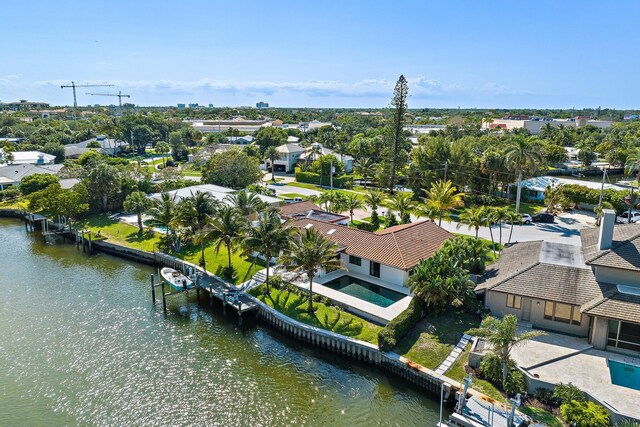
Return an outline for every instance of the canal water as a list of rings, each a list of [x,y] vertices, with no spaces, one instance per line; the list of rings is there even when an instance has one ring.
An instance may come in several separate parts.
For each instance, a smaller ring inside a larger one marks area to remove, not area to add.
[[[26,234],[22,222],[0,218],[0,426],[197,426],[280,426],[284,425],[335,426],[434,426],[438,419],[438,401],[383,372],[344,358],[327,355],[324,351],[311,349],[262,327],[251,326],[239,329],[233,316],[225,318],[219,309],[195,302],[195,295],[171,297],[168,303],[169,313],[164,315],[160,305],[151,306],[149,285],[150,268],[102,254],[87,256],[72,245],[46,245],[39,234]]]

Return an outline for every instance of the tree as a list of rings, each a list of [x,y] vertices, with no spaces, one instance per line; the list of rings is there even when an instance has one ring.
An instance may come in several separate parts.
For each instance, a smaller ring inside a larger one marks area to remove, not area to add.
[[[205,233],[199,238],[206,242],[214,242],[216,255],[218,254],[223,244],[226,248],[228,253],[228,266],[226,272],[227,277],[231,278],[233,274],[231,259],[234,244],[240,241],[243,236],[244,230],[244,222],[242,217],[238,211],[231,206],[226,205],[222,205],[213,216],[210,216],[205,229]]]
[[[380,221],[377,210],[384,198],[384,193],[379,190],[374,189],[367,192],[364,197],[364,204],[372,209],[371,220],[372,227],[376,230],[380,227]]]
[[[265,204],[256,193],[244,190],[240,190],[226,196],[224,200],[228,202],[244,217],[248,217],[252,214],[258,212],[264,208]]]
[[[466,236],[459,236],[445,241],[439,251],[446,257],[455,260],[457,265],[463,268],[468,272],[472,274],[481,274],[484,272],[486,263],[490,260],[489,255],[489,250],[483,241]]]
[[[431,257],[425,260],[420,261],[418,265],[414,267],[413,272],[409,279],[408,284],[415,297],[421,299],[425,304],[436,312],[442,309],[457,299],[464,300],[467,293],[472,292],[472,282],[469,281],[468,273],[451,258],[438,251]]]
[[[281,129],[281,128],[269,126],[270,127],[263,127],[257,132],[255,140],[255,144],[259,146],[261,153],[264,153],[268,147],[277,147],[281,145],[286,143],[288,136],[285,130]]]
[[[262,256],[265,260],[267,268],[266,271],[265,293],[269,294],[269,265],[272,258],[278,256],[287,245],[293,229],[286,223],[281,222],[279,213],[276,209],[268,208],[258,216],[256,225],[248,227],[243,242],[244,251],[249,256],[254,256],[254,264],[256,255]]]
[[[506,382],[508,373],[508,365],[510,358],[511,351],[516,347],[525,343],[530,340],[546,334],[541,331],[535,331],[525,332],[518,334],[517,329],[518,318],[511,314],[507,314],[501,319],[489,316],[484,319],[480,327],[469,330],[467,334],[478,336],[487,339],[493,346],[493,351],[500,357],[502,364],[502,374],[503,384]]]
[[[271,168],[272,179],[275,183],[275,167],[274,163],[277,158],[279,158],[280,154],[277,149],[277,148],[273,146],[270,146],[265,149],[263,156],[264,161],[265,160],[269,160]]]
[[[410,193],[401,192],[396,194],[390,199],[389,208],[392,212],[397,212],[400,218],[401,224],[407,224],[411,222],[411,212],[414,210],[415,206]]]
[[[204,183],[214,184],[237,189],[244,188],[260,180],[262,173],[257,159],[249,156],[244,152],[238,149],[232,149],[222,153],[216,153],[209,159],[203,168],[202,175],[202,179]]]
[[[485,206],[473,206],[463,211],[459,216],[459,221],[455,228],[459,229],[463,225],[467,225],[469,229],[473,228],[475,231],[475,238],[478,239],[479,227],[486,225],[487,212]]]
[[[345,206],[344,204],[345,209],[349,211],[350,215],[350,221],[353,225],[353,218],[355,209],[359,209],[363,206],[361,201],[356,194],[352,193],[348,193],[346,196],[345,201]]]
[[[56,175],[50,174],[33,174],[23,178],[19,185],[20,193],[24,196],[26,196],[37,191],[43,190],[49,186],[49,185],[59,183],[59,179]]]
[[[514,226],[516,223],[521,225],[523,223],[523,219],[522,215],[515,212],[515,210],[509,209],[508,209],[505,216],[505,220],[510,224],[510,230],[508,239],[507,243],[508,245],[511,241]]]
[[[630,153],[627,157],[625,164],[625,173],[630,174],[635,171],[636,173],[636,180],[640,186],[640,149],[637,149]]]
[[[62,189],[59,183],[53,183],[43,189],[29,194],[29,209],[35,212],[44,211],[53,216],[59,215],[69,219],[70,222],[86,212],[90,206],[86,203],[87,197],[86,189],[81,186],[76,186],[79,188],[67,189]]]
[[[403,130],[405,115],[407,108],[407,104],[408,88],[407,81],[402,74],[398,80],[394,89],[394,95],[391,102],[391,107],[394,108],[392,120],[391,137],[391,146],[385,160],[389,165],[389,177],[388,184],[389,190],[393,193],[396,180],[397,171],[400,161],[403,157],[401,153],[404,149],[406,139]]]
[[[537,166],[541,161],[541,156],[539,152],[528,140],[523,137],[515,137],[505,151],[505,163],[516,171],[517,181],[516,213],[519,213],[522,181],[522,175],[523,171],[528,170],[535,172]]]
[[[309,287],[308,312],[313,312],[313,279],[321,268],[327,271],[342,268],[339,258],[337,255],[338,245],[332,241],[324,237],[316,230],[312,227],[301,230],[294,234],[281,260],[288,270],[297,271],[306,273],[309,281]]]
[[[153,227],[160,227],[165,229],[167,237],[171,242],[170,247],[177,250],[179,245],[177,234],[175,229],[178,223],[180,216],[175,197],[167,193],[162,193],[159,199],[153,200],[153,205],[149,212],[151,218],[148,223]]]
[[[101,144],[96,140],[92,141],[91,141],[85,146],[88,148],[92,148],[99,149],[101,148]]]
[[[56,156],[54,161],[56,164],[64,162],[65,158],[65,150],[63,145],[57,142],[47,142],[43,147],[42,152]]]
[[[13,152],[12,147],[6,145],[2,147],[0,155],[0,165],[5,164],[12,164],[14,161],[14,156]]]
[[[78,159],[78,163],[82,166],[94,166],[98,163],[103,160],[104,156],[95,150],[90,150],[80,155]]]
[[[561,184],[557,186],[547,186],[544,196],[544,199],[548,213],[555,213],[561,211],[568,203],[567,199],[564,195],[563,190],[563,185]]]
[[[152,202],[143,192],[139,191],[133,191],[125,200],[123,206],[127,212],[136,213],[137,215],[138,228],[139,228],[138,234],[142,235],[143,231],[143,227],[142,214],[151,208]]]
[[[367,186],[367,178],[373,176],[375,172],[377,166],[373,159],[366,157],[367,158],[362,158],[356,161],[354,165],[354,169],[356,173],[362,176],[364,183],[365,190]]]
[[[614,209],[614,207],[611,203],[603,200],[599,207],[597,204],[594,208],[594,212],[597,216],[596,225],[600,227],[601,220],[603,216],[603,210],[608,209]]]
[[[86,187],[90,196],[100,207],[101,212],[106,212],[108,209],[109,198],[113,199],[120,189],[121,177],[117,168],[106,163],[97,163],[94,167],[90,168],[86,175],[82,181]]]
[[[431,188],[427,193],[427,204],[438,212],[438,225],[440,226],[443,218],[448,220],[450,216],[450,211],[455,208],[460,207],[464,205],[462,197],[465,195],[462,193],[458,193],[456,187],[452,185],[451,181],[443,181],[441,180],[434,183]]]
[[[167,167],[166,166],[166,156],[164,156],[164,154],[169,153],[171,149],[171,148],[167,142],[161,141],[156,144],[156,145],[155,149],[156,153],[162,155],[163,161],[163,166]]]
[[[186,159],[188,154],[188,149],[184,142],[183,135],[181,132],[171,132],[168,136],[168,144],[170,147],[172,156],[174,160]]]

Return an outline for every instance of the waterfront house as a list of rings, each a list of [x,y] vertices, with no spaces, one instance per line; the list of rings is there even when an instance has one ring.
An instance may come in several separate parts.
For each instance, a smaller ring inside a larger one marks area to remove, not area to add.
[[[227,203],[226,197],[238,191],[248,191],[246,190],[236,190],[221,186],[210,184],[201,184],[182,188],[176,190],[168,191],[167,193],[174,197],[178,201],[184,198],[190,197],[199,192],[208,193],[216,200]],[[282,200],[278,198],[260,194],[256,195],[264,202],[268,204],[278,204],[282,202]],[[160,199],[162,193],[155,193],[150,196],[153,199]]]
[[[350,218],[344,215],[323,211],[321,208],[310,201],[302,201],[294,203],[286,204],[279,207],[280,214],[283,219],[295,220],[302,219],[312,219],[334,224],[347,225]]]
[[[640,224],[615,225],[615,211],[605,210],[600,229],[586,229],[581,231],[581,247],[543,242],[516,243],[506,247],[497,263],[484,274],[475,291],[483,297],[485,307],[498,316],[514,314],[522,321],[536,328],[560,332],[583,337],[596,349],[640,353]]]
[[[64,165],[60,164],[43,165],[25,164],[12,164],[0,167],[0,190],[3,190],[11,186],[18,186],[24,177],[36,174],[52,174],[57,175]]]

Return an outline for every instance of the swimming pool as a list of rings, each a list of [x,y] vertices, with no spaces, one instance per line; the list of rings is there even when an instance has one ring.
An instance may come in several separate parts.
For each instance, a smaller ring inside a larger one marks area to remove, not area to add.
[[[624,387],[640,390],[640,365],[620,362],[609,360],[608,362],[612,384],[618,385]]]
[[[376,305],[382,307],[387,307],[407,296],[394,291],[350,276],[345,275],[338,278],[334,279],[322,285]]]

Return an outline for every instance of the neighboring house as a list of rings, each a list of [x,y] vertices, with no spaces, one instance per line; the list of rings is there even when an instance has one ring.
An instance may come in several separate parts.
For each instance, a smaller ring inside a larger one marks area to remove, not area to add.
[[[236,190],[221,186],[210,184],[200,184],[166,192],[175,197],[177,202],[183,198],[190,197],[198,192],[208,193],[214,198],[219,201],[227,203],[226,197],[238,191],[247,191],[245,190]],[[282,200],[278,198],[270,196],[258,194],[257,196],[264,202],[270,204],[278,204],[282,202]],[[162,193],[156,193],[150,196],[153,199],[160,199]]]
[[[68,158],[76,158],[90,150],[89,144],[96,141],[101,147],[95,149],[102,154],[113,156],[118,154],[125,150],[129,143],[123,141],[104,137],[106,136],[100,135],[99,136],[74,144],[65,145],[65,156]]]
[[[55,156],[37,151],[12,151],[13,159],[10,164],[15,165],[25,164],[42,165],[51,165],[55,163]],[[4,151],[0,148],[0,165],[4,164]]]
[[[247,136],[240,136],[236,137],[232,136],[233,137],[226,137],[229,142],[229,144],[238,144],[245,145],[250,144],[256,139],[252,136]]]
[[[21,164],[17,165],[13,164],[0,167],[0,190],[4,190],[10,186],[15,186],[19,185],[22,179],[27,176],[37,174],[52,174],[57,175],[64,165],[60,164],[43,165]]]
[[[411,270],[423,259],[431,257],[441,246],[444,241],[454,236],[431,221],[424,221],[400,225],[388,228],[375,233],[332,223],[309,218],[293,220],[292,225],[301,230],[312,227],[324,236],[337,244],[339,248],[338,253],[346,275],[352,274],[368,278],[377,285],[408,296],[411,292],[407,287],[407,282],[411,274]],[[331,273],[322,271],[318,274],[318,278]]]
[[[523,197],[529,200],[543,201],[547,187],[555,187],[566,184],[580,185],[588,188],[600,190],[602,186],[602,183],[575,179],[547,176],[541,176],[528,179],[522,181]],[[605,183],[603,188],[607,189],[611,188],[617,190],[624,190],[625,187],[613,184]],[[515,187],[516,183],[511,184]]]
[[[499,260],[484,274],[475,291],[483,296],[485,305],[494,315],[501,316],[513,314],[523,321],[531,323],[533,327],[585,337],[596,349],[640,353],[640,224],[632,224],[615,226],[615,211],[606,210],[600,229],[586,229],[581,231],[582,247],[544,242],[529,242],[513,244],[505,248]]]
[[[568,119],[552,119],[545,117],[517,116],[511,116],[507,115],[500,119],[483,119],[482,128],[486,130],[495,129],[509,130],[520,129],[526,129],[533,135],[539,134],[542,128],[548,124],[555,128],[562,126],[569,128],[575,127],[580,128],[588,125],[596,127],[601,129],[610,127],[614,122],[609,121],[593,120],[585,116],[578,116]]]
[[[286,172],[293,172],[296,164],[300,158],[301,155],[305,152],[305,148],[301,147],[297,142],[289,142],[279,146],[276,149],[280,155],[277,159],[274,160],[274,167],[275,171]],[[264,165],[269,169],[271,168],[268,160],[267,160]],[[291,136],[288,138],[296,138]]]
[[[327,212],[321,209],[320,207],[309,201],[300,202],[285,204],[279,207],[281,218],[294,220],[303,219],[312,219],[334,224],[347,225],[350,219],[348,216]]]
[[[344,166],[345,173],[351,173],[353,169],[354,158],[349,155],[341,155],[326,147],[319,143],[313,143],[304,153],[300,155],[300,160],[305,161],[309,160],[313,161],[322,156],[328,155],[330,154],[341,160]]]

